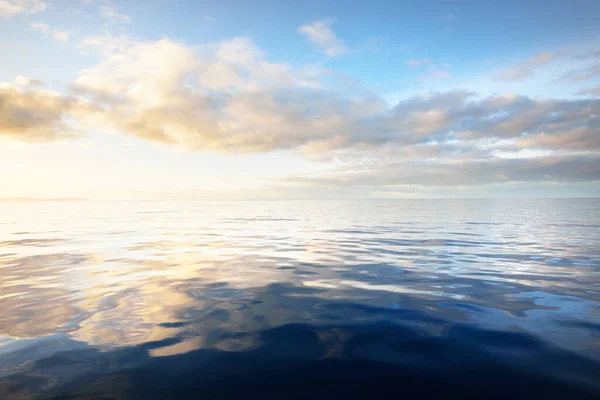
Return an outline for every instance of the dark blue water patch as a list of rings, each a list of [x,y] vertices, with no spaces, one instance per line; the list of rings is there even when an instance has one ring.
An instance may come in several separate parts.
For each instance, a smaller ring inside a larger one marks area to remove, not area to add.
[[[582,329],[600,334],[600,323],[596,323],[587,321],[560,321],[559,324],[563,326],[568,327]]]
[[[205,286],[208,288],[219,288],[223,287],[228,286],[228,283],[226,282],[216,282],[214,283],[210,283]]]
[[[296,275],[305,276],[315,275],[319,275],[319,273],[318,272],[310,271],[302,271],[296,270],[298,271],[294,271],[295,276]]]
[[[258,332],[221,332],[216,340],[251,340],[255,345],[249,350],[231,352],[214,349],[200,349],[183,354],[151,358],[149,351],[174,344],[175,340],[166,340],[105,352],[89,348],[65,351],[35,361],[29,367],[38,374],[17,373],[0,380],[0,395],[8,399],[16,397],[54,399],[127,399],[214,398],[227,399],[250,398],[308,398],[327,399],[336,398],[359,399],[367,397],[392,398],[436,398],[499,399],[527,397],[549,399],[593,399],[600,395],[600,364],[594,361],[551,346],[524,333],[482,330],[468,325],[453,325],[440,336],[427,335],[415,328],[388,323],[355,325],[332,325],[288,324]],[[55,378],[53,389],[43,391],[54,373],[76,376],[71,380],[65,381]]]
[[[166,322],[158,324],[158,326],[166,328],[180,328],[185,326],[186,324],[186,322]]]

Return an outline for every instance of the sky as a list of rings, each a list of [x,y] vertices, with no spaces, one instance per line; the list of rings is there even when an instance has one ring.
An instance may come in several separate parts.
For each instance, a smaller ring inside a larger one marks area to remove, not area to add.
[[[600,197],[600,1],[552,1],[324,1],[42,0],[0,0],[0,198],[24,197],[47,198],[77,197],[102,200],[519,197]]]

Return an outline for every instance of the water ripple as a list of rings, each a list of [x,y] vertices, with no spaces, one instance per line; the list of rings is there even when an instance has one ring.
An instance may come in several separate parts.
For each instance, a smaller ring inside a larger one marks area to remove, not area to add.
[[[0,398],[197,398],[237,398],[241,396],[319,398],[364,398],[367,393],[394,391],[423,397],[502,398],[527,394],[548,398],[594,398],[600,395],[600,239],[596,232],[600,222],[600,201],[594,200],[388,201],[61,203],[2,203],[0,214],[12,223],[0,225],[0,319]]]

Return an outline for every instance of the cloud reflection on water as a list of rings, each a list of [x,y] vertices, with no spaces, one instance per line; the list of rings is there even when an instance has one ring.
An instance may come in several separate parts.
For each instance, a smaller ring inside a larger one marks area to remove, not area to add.
[[[352,331],[387,323],[428,340],[437,338],[451,344],[453,331],[517,333],[539,342],[600,362],[600,242],[591,234],[599,220],[600,202],[590,200],[571,203],[547,201],[542,208],[532,201],[419,203],[415,201],[366,202],[148,203],[120,203],[95,216],[98,206],[90,202],[49,212],[46,204],[5,204],[0,212],[28,213],[29,217],[0,230],[0,375],[8,379],[37,376],[45,369],[36,364],[72,350],[106,353],[122,354],[129,349],[142,349],[151,358],[173,357],[200,350],[255,354],[274,344],[263,336],[291,324],[303,324],[316,335],[309,349],[319,348],[320,358],[342,359],[355,352],[349,342],[368,333]],[[36,387],[40,391],[55,389],[89,372],[90,360],[87,356],[75,363],[80,370],[54,368]],[[497,351],[474,338],[473,344],[507,359],[515,352],[504,342]],[[383,362],[403,359],[408,348],[396,353],[383,342],[379,344],[390,354]],[[138,355],[134,363],[109,367],[119,371],[150,362]],[[35,350],[46,343],[56,350]],[[48,233],[48,227],[60,228],[60,233]],[[537,358],[545,352],[530,349]],[[289,351],[278,347],[274,354]]]

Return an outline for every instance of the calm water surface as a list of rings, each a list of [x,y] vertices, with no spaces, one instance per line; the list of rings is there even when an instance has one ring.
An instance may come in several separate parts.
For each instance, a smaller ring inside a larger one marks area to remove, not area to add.
[[[525,395],[534,398],[592,399],[600,397],[600,199],[557,200],[457,200],[224,202],[0,202],[0,399],[50,398],[54,399],[255,398],[508,398]]]

